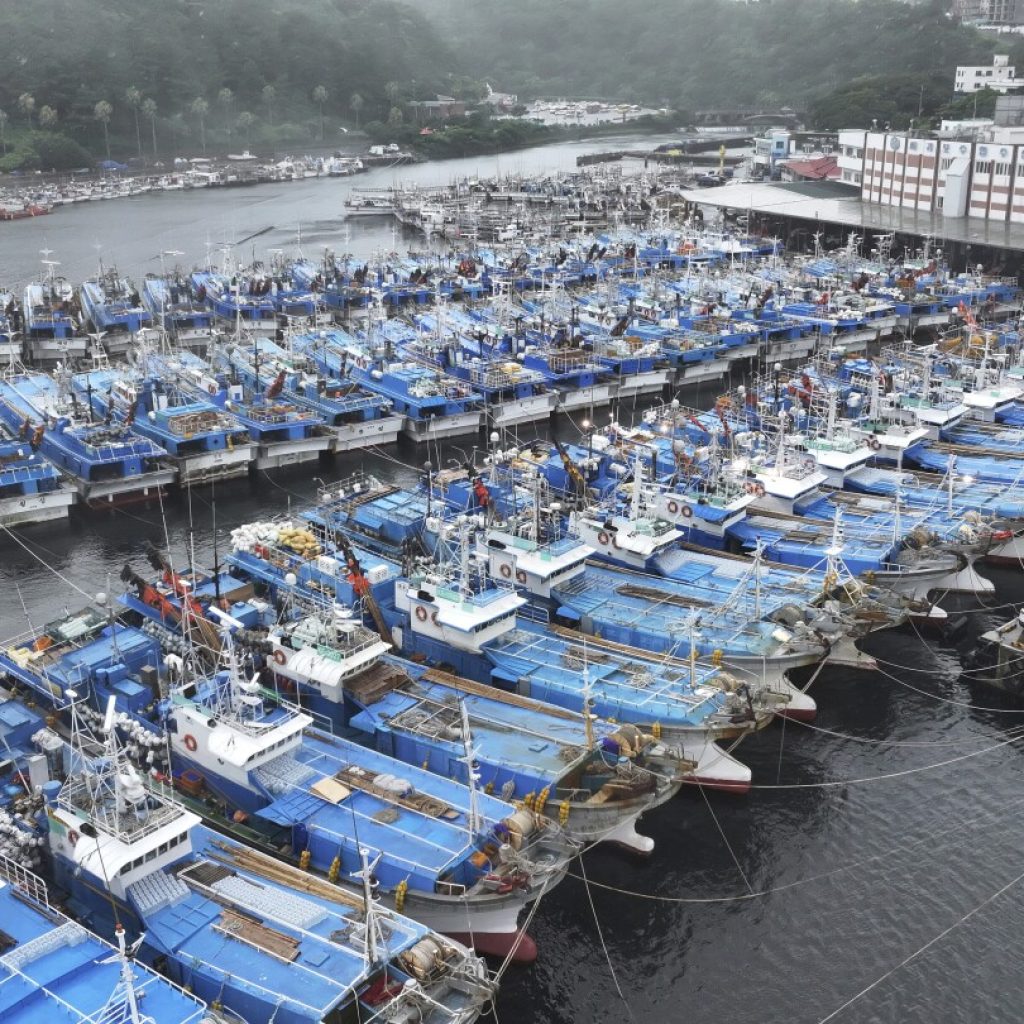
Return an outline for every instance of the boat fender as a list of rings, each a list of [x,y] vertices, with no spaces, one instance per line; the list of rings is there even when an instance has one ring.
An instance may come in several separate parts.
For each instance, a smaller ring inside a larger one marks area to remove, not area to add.
[[[516,581],[521,584],[525,584],[527,580],[527,575],[525,571],[517,568],[516,575]]]
[[[186,734],[183,739],[184,746],[191,752],[195,752],[197,750],[198,744],[194,736],[190,734]]]
[[[275,663],[282,666],[285,665],[287,659],[283,651],[279,650],[274,650],[273,656],[272,656]]]
[[[427,620],[428,615],[427,610],[421,605],[417,605],[415,613],[417,619],[422,622]]]
[[[688,504],[684,503],[681,508],[680,511],[681,516],[685,519],[691,518],[693,514],[692,508]]]
[[[680,510],[679,504],[676,502],[671,500],[667,502],[667,509],[670,515],[674,515],[678,514]]]
[[[500,573],[502,577],[507,579],[511,578],[512,572],[511,567],[507,564],[502,564],[500,568]]]

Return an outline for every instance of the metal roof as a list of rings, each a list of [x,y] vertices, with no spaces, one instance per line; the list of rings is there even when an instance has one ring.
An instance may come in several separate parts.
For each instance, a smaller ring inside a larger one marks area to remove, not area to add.
[[[685,199],[702,205],[787,217],[814,222],[832,223],[885,232],[896,232],[975,245],[985,245],[1003,249],[1024,249],[1024,224],[968,217],[943,217],[941,212],[920,211],[864,202],[851,186],[829,181],[778,183],[737,182],[714,188],[688,190],[682,194]]]

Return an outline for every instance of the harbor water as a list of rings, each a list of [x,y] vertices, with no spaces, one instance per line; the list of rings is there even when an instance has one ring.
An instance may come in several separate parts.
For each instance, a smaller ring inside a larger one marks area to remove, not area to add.
[[[815,723],[776,723],[735,752],[754,770],[754,788],[744,797],[688,789],[642,822],[657,847],[647,860],[599,848],[543,901],[529,928],[541,952],[537,964],[505,973],[495,1019],[538,1024],[596,1024],[600,1022],[776,1024],[1018,1022],[1024,986],[1016,955],[1024,919],[1020,865],[1024,706],[962,677],[962,661],[974,635],[1011,617],[1007,603],[1024,601],[1024,573],[986,568],[997,589],[988,609],[962,603],[966,626],[954,641],[920,637],[911,626],[872,637],[866,646],[880,661],[879,673],[824,667],[812,686],[820,710]],[[386,222],[353,224],[347,234],[340,214],[347,189],[415,179],[440,183],[463,175],[573,167],[576,153],[624,146],[605,139],[593,144],[551,147],[495,158],[450,161],[361,176],[83,204],[37,220],[0,225],[0,283],[22,283],[36,273],[39,249],[51,248],[72,281],[92,272],[98,244],[104,259],[135,275],[157,266],[160,251],[177,250],[184,265],[204,260],[206,249],[272,227],[255,241],[258,259],[272,246],[291,247],[299,225],[310,254],[322,245],[368,257],[375,251],[408,248]],[[317,492],[316,473],[335,480],[361,469],[397,483],[413,483],[424,458],[440,466],[464,453],[399,448],[341,456],[331,467],[273,472],[155,504],[73,517],[69,524],[28,528],[0,541],[0,622],[6,637],[47,621],[105,591],[119,593],[121,566],[142,563],[147,542],[208,565],[214,559],[214,520],[221,554],[229,531],[240,523],[300,508]]]

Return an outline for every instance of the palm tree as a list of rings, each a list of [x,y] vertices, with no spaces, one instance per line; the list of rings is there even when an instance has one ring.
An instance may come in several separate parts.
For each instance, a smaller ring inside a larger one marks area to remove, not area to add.
[[[6,125],[9,119],[9,115],[4,110],[0,109],[0,146],[5,157],[7,154],[7,147],[5,133]]]
[[[113,107],[107,100],[99,100],[94,107],[94,118],[102,124],[104,135],[106,155],[108,162],[110,159],[109,130],[109,122],[113,112]]]
[[[205,156],[206,151],[205,128],[205,118],[209,109],[209,105],[207,101],[201,97],[197,97],[190,105],[190,112],[198,118],[200,129],[202,150]]]
[[[269,125],[273,125],[273,119],[274,105],[276,98],[276,90],[273,85],[268,84],[263,87],[261,94],[263,101],[267,108]]]
[[[158,108],[156,101],[151,98],[145,98],[141,104],[141,112],[150,119],[152,136],[153,154],[154,162],[157,157],[156,115]]]
[[[51,128],[55,126],[58,120],[58,114],[55,108],[45,105],[39,110],[39,123],[41,127],[47,128]]]
[[[35,98],[30,94],[26,92],[19,96],[17,102],[19,109],[26,117],[29,129],[33,128],[32,115],[35,109]]]
[[[354,92],[350,98],[349,106],[355,115],[357,130],[359,127],[360,113],[363,108],[365,103],[364,99],[359,92]]]
[[[136,86],[132,85],[127,88],[125,95],[126,101],[133,111],[136,131],[138,155],[141,160],[142,157],[142,151],[140,121],[140,107],[143,98],[141,92]]]
[[[234,99],[234,93],[230,88],[224,87],[219,90],[218,95],[218,101],[224,112],[224,126],[226,134],[231,135],[231,109]]]
[[[250,142],[251,129],[256,120],[255,115],[248,111],[242,111],[237,118],[237,125],[245,132],[246,144],[247,150]]]
[[[315,87],[312,93],[312,98],[318,105],[319,110],[320,132],[320,141],[324,142],[324,128],[323,105],[328,97],[328,92],[325,86],[321,84]]]

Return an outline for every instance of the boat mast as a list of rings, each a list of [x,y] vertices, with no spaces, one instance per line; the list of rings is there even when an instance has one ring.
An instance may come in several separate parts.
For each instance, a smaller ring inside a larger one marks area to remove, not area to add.
[[[479,806],[479,797],[478,784],[481,778],[477,760],[478,751],[473,745],[468,712],[464,699],[459,699],[459,705],[464,753],[462,760],[466,767],[466,782],[469,792],[469,805],[467,817],[467,829],[472,841],[482,830],[482,821]]]

